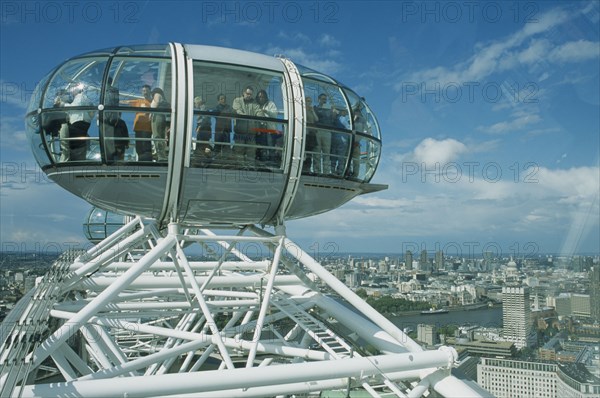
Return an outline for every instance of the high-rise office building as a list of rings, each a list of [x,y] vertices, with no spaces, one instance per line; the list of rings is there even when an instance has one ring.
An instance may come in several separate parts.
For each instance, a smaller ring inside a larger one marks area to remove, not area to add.
[[[591,317],[591,299],[590,295],[573,293],[571,296],[571,315],[578,317]]]
[[[437,345],[438,339],[437,329],[435,325],[423,324],[418,324],[417,329],[417,339],[422,342],[430,346]]]
[[[507,286],[502,288],[503,327],[503,335],[506,340],[514,342],[515,346],[519,349],[535,344],[534,335],[532,335],[532,328],[530,304],[530,293],[528,287],[515,287]]]
[[[405,269],[408,270],[412,270],[413,268],[413,255],[411,251],[409,250],[407,250],[404,257],[405,263]]]
[[[574,256],[571,263],[573,271],[576,272],[583,272],[583,271],[585,267],[585,258],[582,256]]]
[[[424,248],[421,252],[419,262],[419,270],[429,272],[427,271],[431,271],[431,269],[427,252]]]
[[[590,272],[590,308],[591,318],[599,322],[600,322],[600,264],[595,264],[592,268]]]
[[[444,258],[443,253],[441,250],[437,250],[439,251],[436,251],[435,256],[434,271],[438,271],[442,269],[444,269]]]
[[[590,373],[583,364],[561,364],[557,363],[524,361],[508,359],[490,358],[482,358],[481,363],[477,365],[477,383],[496,397],[509,397],[532,398],[597,397],[600,390],[600,384],[597,378]]]

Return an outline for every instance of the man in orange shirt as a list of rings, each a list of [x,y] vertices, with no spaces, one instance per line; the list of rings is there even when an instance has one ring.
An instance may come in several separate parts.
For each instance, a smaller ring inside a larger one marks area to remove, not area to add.
[[[151,140],[152,134],[152,126],[149,113],[145,112],[138,112],[135,117],[133,129],[135,133],[136,143],[136,150],[138,157],[138,161],[152,161],[152,144]],[[138,107],[145,107],[150,108],[152,99],[151,92],[151,87],[145,84],[142,88],[142,94],[143,98],[129,101],[128,102],[131,106]]]

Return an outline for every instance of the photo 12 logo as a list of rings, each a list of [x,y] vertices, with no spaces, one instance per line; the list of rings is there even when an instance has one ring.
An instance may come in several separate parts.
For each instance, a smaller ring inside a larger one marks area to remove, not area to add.
[[[24,242],[4,241],[0,243],[0,252],[4,255],[30,255],[34,254],[38,256],[59,255],[67,251],[83,250],[87,250],[91,248],[92,244],[88,242],[83,243],[74,241],[72,242],[57,242],[53,241],[39,242]]]
[[[504,166],[496,162],[452,162],[442,163],[412,162],[402,162],[400,169],[401,177],[401,181],[404,183],[414,180],[424,183],[430,182],[437,183],[454,183],[465,182],[472,183],[482,180],[489,183],[496,183],[503,180],[510,181],[517,183],[523,183],[534,184],[539,182],[538,175],[540,168],[538,164],[534,162],[526,162],[522,164],[517,162]]]
[[[22,106],[28,104],[34,91],[37,84],[28,87],[28,84],[25,82],[14,82],[2,81],[0,84],[0,104],[5,105],[3,104]]]
[[[202,23],[273,23],[277,22],[294,23],[298,23],[302,21],[317,23],[335,23],[339,22],[340,3],[331,1],[287,1],[283,2],[275,1],[268,1],[262,2],[250,1],[246,2],[238,1],[202,1],[201,18]]]
[[[49,1],[3,1],[0,6],[1,23],[42,24],[62,24],[111,22],[116,23],[139,23],[140,4],[136,2],[118,1],[95,1],[90,2],[68,1],[61,2]]]
[[[405,81],[400,84],[401,100],[403,104],[410,101],[417,101],[423,103],[455,103],[462,102],[473,103],[477,102],[496,103],[501,101],[506,101],[510,103],[530,104],[539,102],[538,96],[539,88],[535,82],[517,83],[479,82],[475,81],[463,82],[415,82]]]
[[[400,17],[402,22],[437,23],[495,23],[511,21],[515,23],[538,23],[537,16],[539,12],[539,5],[534,2],[527,2],[519,1],[507,2],[452,1],[403,1],[401,4],[401,12]]]
[[[51,183],[51,180],[47,176],[40,168],[37,164],[35,164],[24,162],[2,162],[0,165],[0,181],[4,184],[28,184],[32,183],[36,184],[43,183]]]
[[[515,241],[502,244],[494,241],[485,242],[473,241],[454,242],[456,241],[427,243],[423,242],[410,241],[401,243],[401,253],[411,252],[417,261],[421,253],[427,253],[427,258],[435,258],[436,254],[440,253],[445,258],[450,257],[460,259],[464,258],[471,259],[481,258],[482,259],[496,259],[510,256],[515,257],[532,257],[537,256],[540,252],[540,248],[537,242],[530,241],[526,242],[521,242]]]

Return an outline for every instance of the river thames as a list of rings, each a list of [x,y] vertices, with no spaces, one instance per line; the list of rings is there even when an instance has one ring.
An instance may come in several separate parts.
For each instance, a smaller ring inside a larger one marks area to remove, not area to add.
[[[422,315],[418,313],[417,314],[390,316],[388,317],[399,329],[409,328],[416,331],[418,324],[429,324],[438,326],[453,325],[457,326],[470,325],[478,325],[482,327],[493,327],[498,328],[502,327],[502,307],[495,307],[491,308],[485,308],[473,310],[451,311],[447,313],[437,314]]]

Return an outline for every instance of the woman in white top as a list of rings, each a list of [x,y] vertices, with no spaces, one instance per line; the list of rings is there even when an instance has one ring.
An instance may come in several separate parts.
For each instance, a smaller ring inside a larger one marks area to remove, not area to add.
[[[88,133],[95,111],[77,110],[79,111],[69,111],[68,114],[69,127],[68,125],[69,143],[69,160],[73,161],[86,160],[87,156],[87,150],[89,146]],[[85,92],[85,83],[79,83],[72,89],[73,99],[72,103],[65,103],[61,106],[70,107],[76,107],[89,106],[94,105]]]

